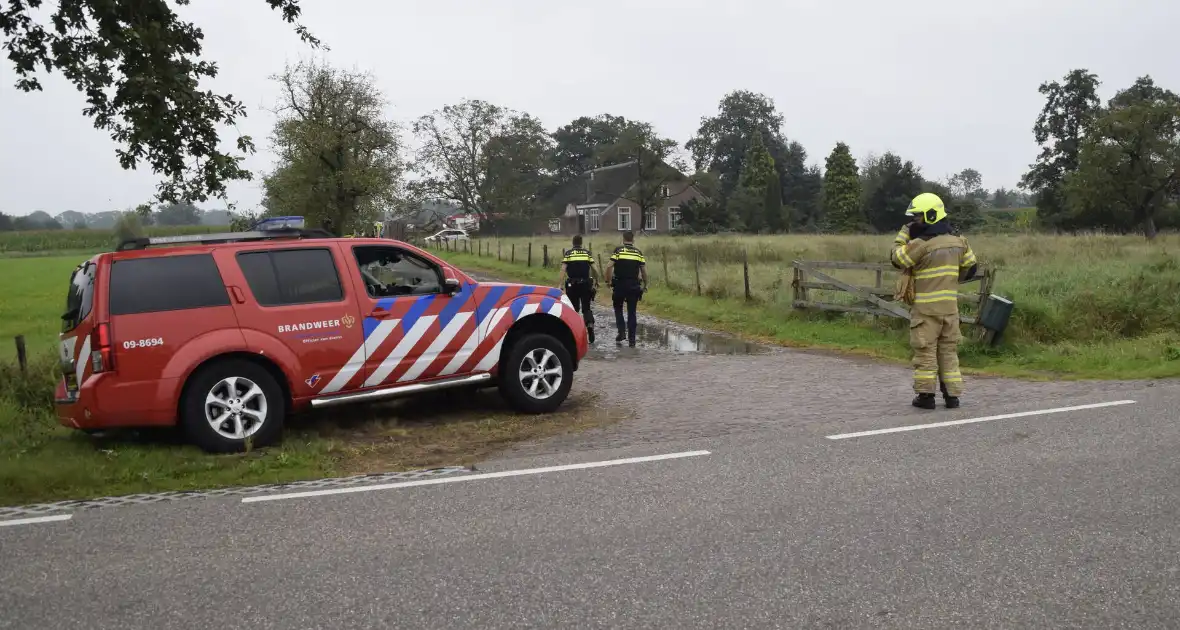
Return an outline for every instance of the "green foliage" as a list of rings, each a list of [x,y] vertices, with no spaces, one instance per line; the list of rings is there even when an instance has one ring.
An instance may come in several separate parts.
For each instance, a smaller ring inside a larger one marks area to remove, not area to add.
[[[1034,127],[1034,137],[1042,149],[1036,161],[1022,178],[1021,185],[1033,192],[1038,210],[1038,217],[1048,227],[1071,229],[1061,188],[1066,176],[1079,167],[1081,145],[1100,109],[1100,102],[1096,91],[1100,84],[1096,75],[1084,69],[1076,69],[1067,74],[1063,84],[1056,81],[1041,84],[1039,91],[1047,99]]]
[[[781,213],[781,191],[777,188],[778,178],[773,159],[762,141],[760,133],[755,133],[749,142],[737,189],[733,192],[728,201],[727,210],[741,222],[733,226],[752,232],[759,232],[769,227],[771,222],[781,223],[781,216],[771,219],[767,215],[767,193],[770,181],[775,181],[778,197],[775,212]]]
[[[769,178],[765,187],[764,204],[764,213],[767,230],[773,233],[781,233],[789,231],[793,223],[793,214],[791,208],[783,206],[782,192],[779,178],[775,175]]]
[[[869,224],[878,232],[894,231],[909,220],[904,216],[904,210],[913,198],[922,191],[923,180],[912,161],[904,161],[896,154],[889,152],[878,158],[874,157],[866,160],[866,166],[861,172],[862,191],[865,214]]]
[[[0,233],[0,255],[14,256],[25,255],[40,255],[56,252],[91,252],[110,251],[117,240],[116,233],[113,229],[84,229],[52,231],[47,230],[11,232]],[[144,227],[135,212],[121,214],[122,219],[132,230],[141,229],[140,234],[147,236],[169,236],[224,231],[224,227],[208,226],[182,226],[165,228],[157,227]]]
[[[556,130],[552,135],[553,145],[551,160],[555,173],[554,179],[557,186],[568,183],[586,171],[629,161],[641,147],[666,160],[677,143],[673,140],[660,137],[650,123],[629,120],[623,117],[602,114],[594,117],[582,116]]]
[[[973,200],[982,204],[988,197],[988,192],[982,188],[983,181],[981,175],[976,169],[968,168],[951,177],[948,183],[954,195],[960,198]]]
[[[720,102],[717,115],[710,117],[702,117],[697,134],[684,145],[691,153],[697,170],[708,170],[717,173],[719,181],[719,196],[724,204],[738,186],[752,142],[756,138],[764,143],[774,159],[781,178],[788,164],[790,150],[781,134],[783,119],[772,100],[764,95],[738,89],[727,94]],[[802,168],[802,161],[797,165]]]
[[[274,171],[264,177],[267,212],[279,215],[303,215],[309,226],[330,225],[340,234],[364,228],[398,203],[398,195],[405,167],[401,155],[401,143],[396,124],[385,117],[383,97],[368,75],[337,69],[325,64],[301,63],[274,77],[281,89],[282,99],[273,133],[273,144],[279,159]]]
[[[861,186],[856,163],[847,144],[839,142],[826,160],[826,167],[823,179],[823,211],[827,222],[834,230],[842,232],[854,232],[862,230],[866,223],[861,204]]]
[[[162,226],[198,225],[201,220],[200,213],[200,209],[190,203],[168,203],[161,206],[155,213],[155,222]]]
[[[1118,93],[1102,111],[1081,147],[1079,168],[1066,176],[1063,188],[1073,222],[1115,231],[1122,231],[1139,225],[1148,239],[1157,235],[1157,218],[1180,193],[1180,96],[1155,86],[1150,77],[1142,77],[1131,87]]]
[[[726,229],[731,221],[720,203],[712,199],[701,200],[693,199],[683,203],[679,206],[682,230],[687,233],[715,233]]]
[[[120,243],[132,239],[141,238],[146,234],[139,214],[128,212],[121,215],[117,220],[114,230],[114,242],[111,246],[116,246]]]
[[[0,31],[6,36],[5,48],[19,78],[15,87],[26,92],[42,90],[36,71],[58,71],[88,98],[83,114],[94,119],[95,127],[109,131],[112,140],[123,146],[116,151],[121,167],[133,170],[143,161],[166,179],[158,185],[158,198],[165,201],[198,200],[224,195],[227,181],[251,179],[250,173],[240,165],[243,158],[222,152],[219,146],[219,127],[232,125],[246,113],[243,105],[232,97],[198,89],[201,79],[217,77],[217,65],[201,59],[203,33],[191,23],[180,19],[165,0],[140,0],[135,2],[58,0],[56,10],[47,16],[38,12],[41,0],[19,1],[0,4]],[[317,47],[320,42],[296,22],[301,12],[297,0],[265,0],[287,23],[292,23],[303,40]],[[240,136],[236,146],[240,153],[253,153],[253,142],[248,136]]]
[[[463,210],[508,214],[514,216],[528,216],[534,211],[537,191],[525,189],[504,177],[516,173],[538,174],[536,181],[547,175],[551,139],[531,116],[480,100],[464,100],[456,105],[448,105],[415,121],[412,128],[420,144],[413,168],[424,177],[411,185],[415,197],[457,200]],[[507,150],[504,144],[510,138],[525,145],[522,150]],[[502,161],[493,165],[492,160]]]

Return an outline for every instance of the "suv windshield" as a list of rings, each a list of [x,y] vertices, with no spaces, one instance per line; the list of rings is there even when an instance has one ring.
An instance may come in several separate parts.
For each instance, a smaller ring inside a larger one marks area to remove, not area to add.
[[[95,265],[89,260],[76,267],[71,276],[66,300],[65,311],[62,317],[62,332],[67,332],[77,327],[89,314],[93,305],[93,282]]]

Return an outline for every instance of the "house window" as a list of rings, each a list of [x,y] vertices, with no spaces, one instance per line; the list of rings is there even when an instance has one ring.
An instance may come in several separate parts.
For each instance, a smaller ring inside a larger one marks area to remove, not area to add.
[[[678,208],[674,207],[668,207],[668,227],[669,231],[673,231],[679,228],[680,222],[680,212]]]
[[[618,224],[618,231],[627,231],[631,230],[631,208],[621,206],[617,208]]]
[[[667,185],[663,185],[661,188],[661,193],[663,198],[669,198],[671,195],[670,187]]]
[[[598,209],[587,209],[585,212],[587,229],[591,231],[600,231],[600,214]]]
[[[655,210],[650,210],[645,213],[645,220],[644,231],[653,231],[657,230],[657,215]]]

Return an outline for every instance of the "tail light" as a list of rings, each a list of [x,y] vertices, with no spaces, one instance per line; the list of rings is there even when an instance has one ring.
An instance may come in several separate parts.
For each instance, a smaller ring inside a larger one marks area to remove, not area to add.
[[[114,370],[113,356],[109,326],[107,323],[99,323],[92,332],[91,343],[92,350],[91,354],[92,370],[95,374]]]

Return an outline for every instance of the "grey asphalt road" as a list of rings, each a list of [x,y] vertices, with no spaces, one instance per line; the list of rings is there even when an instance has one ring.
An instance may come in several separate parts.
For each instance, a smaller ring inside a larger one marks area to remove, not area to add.
[[[1057,407],[1131,398],[1130,405],[833,441],[824,435],[982,415],[976,411],[918,412],[774,427],[687,439],[499,460],[482,469],[496,471],[704,449],[707,456],[360,493],[245,504],[236,499],[210,499],[82,512],[65,522],[0,528],[0,628],[597,628],[620,627],[713,628],[1004,628],[1076,627],[1176,628],[1180,623],[1180,468],[1179,384],[1141,384],[1086,390]],[[1001,413],[1050,407],[1028,399],[1010,401]]]

